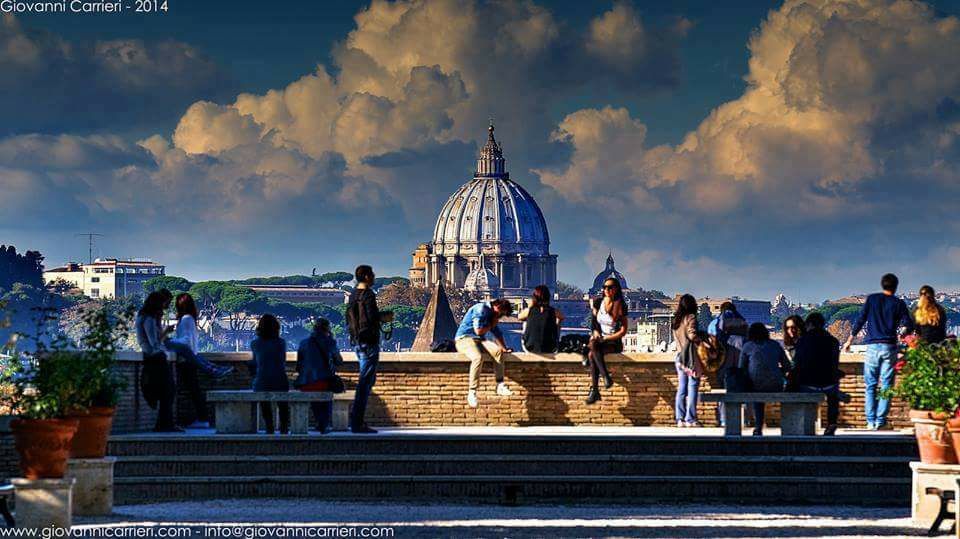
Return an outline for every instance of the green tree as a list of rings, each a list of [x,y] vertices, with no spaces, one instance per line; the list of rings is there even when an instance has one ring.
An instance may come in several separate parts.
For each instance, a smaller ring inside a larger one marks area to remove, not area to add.
[[[355,278],[352,273],[344,272],[334,272],[324,273],[318,276],[319,281],[330,285],[335,288],[340,288],[346,283],[351,281]]]
[[[574,285],[560,281],[557,281],[556,289],[555,291],[560,299],[582,299],[585,293],[582,289]]]
[[[11,290],[15,283],[20,283],[42,289],[44,285],[42,274],[44,257],[37,251],[27,251],[20,255],[14,246],[0,245],[0,290]]]
[[[175,295],[189,291],[194,283],[182,277],[166,275],[151,278],[144,282],[143,288],[145,293],[149,293],[163,289],[166,289]]]

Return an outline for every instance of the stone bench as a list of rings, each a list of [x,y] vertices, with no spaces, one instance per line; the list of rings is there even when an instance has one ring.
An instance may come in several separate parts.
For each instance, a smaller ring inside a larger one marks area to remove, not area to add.
[[[788,436],[810,436],[815,434],[817,421],[819,416],[819,406],[825,399],[825,395],[821,393],[759,392],[728,393],[724,391],[713,391],[704,394],[702,400],[706,402],[719,402],[723,404],[726,418],[725,435],[730,436],[742,436],[742,405],[759,402],[768,403],[781,403],[781,435]]]
[[[290,434],[306,434],[309,428],[310,402],[332,402],[336,405],[333,392],[303,392],[299,391],[277,392],[258,392],[251,390],[218,390],[207,392],[207,401],[214,404],[215,414],[215,425],[217,433],[233,434],[238,433],[256,433],[258,413],[257,404],[263,402],[288,404],[290,409]],[[335,419],[338,414],[334,411]]]
[[[9,509],[9,502],[14,498],[14,486],[10,484],[0,485],[0,511],[7,527],[11,528],[15,527],[15,521]]]

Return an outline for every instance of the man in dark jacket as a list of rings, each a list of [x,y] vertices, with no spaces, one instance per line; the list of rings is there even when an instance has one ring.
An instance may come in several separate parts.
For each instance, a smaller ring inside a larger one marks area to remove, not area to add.
[[[812,312],[806,319],[806,332],[796,344],[794,358],[794,367],[790,375],[790,385],[802,392],[812,392],[826,394],[828,411],[827,412],[828,424],[823,435],[832,435],[836,432],[839,413],[839,372],[840,342],[825,330],[826,320],[820,312]]]
[[[371,434],[377,432],[365,424],[364,416],[369,397],[376,380],[376,372],[379,360],[380,350],[381,323],[392,321],[392,313],[379,311],[376,300],[376,296],[372,289],[376,277],[370,265],[359,265],[355,271],[356,287],[350,295],[346,315],[351,340],[359,365],[359,374],[353,406],[351,411],[350,428],[353,433]]]
[[[864,406],[868,429],[877,430],[885,425],[890,406],[889,399],[879,397],[882,392],[893,386],[895,373],[893,366],[897,356],[898,331],[901,325],[908,331],[913,331],[913,321],[905,302],[895,295],[899,284],[896,275],[886,273],[881,280],[882,292],[871,294],[867,299],[844,347],[846,351],[850,350],[854,338],[866,324],[866,335],[864,339],[867,349],[864,364],[865,402]]]

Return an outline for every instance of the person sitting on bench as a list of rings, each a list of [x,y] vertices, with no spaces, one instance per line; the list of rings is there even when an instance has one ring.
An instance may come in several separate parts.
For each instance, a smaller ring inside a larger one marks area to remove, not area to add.
[[[270,314],[265,314],[260,319],[256,328],[256,337],[250,344],[253,358],[250,364],[253,376],[252,390],[259,392],[289,392],[289,382],[286,372],[286,343],[280,336],[280,324],[276,317]],[[270,402],[260,402],[259,406],[264,420],[266,433],[273,434],[275,430],[275,425]],[[285,434],[289,432],[290,409],[287,403],[277,402],[281,433]]]
[[[328,319],[320,318],[315,322],[311,336],[300,342],[297,355],[297,377],[294,384],[300,391],[308,392],[315,391],[328,391],[341,394],[344,390],[343,382],[336,373],[336,368],[342,364],[343,360],[331,331]],[[328,434],[332,429],[332,402],[312,402],[311,407],[317,422],[317,430],[322,434]]]
[[[753,392],[782,392],[784,385],[785,376],[788,371],[789,362],[783,348],[776,342],[771,340],[768,329],[761,323],[755,323],[749,326],[747,337],[748,341],[742,349],[739,361],[739,368],[748,375]],[[764,425],[765,403],[761,402],[753,402],[755,421],[753,435],[761,437]]]
[[[825,330],[826,320],[820,312],[811,312],[806,319],[806,331],[797,343],[794,354],[794,367],[789,376],[789,390],[803,392],[824,393],[827,399],[827,426],[824,432],[825,436],[835,435],[839,414],[839,380],[842,373],[839,369],[840,347],[839,341]]]

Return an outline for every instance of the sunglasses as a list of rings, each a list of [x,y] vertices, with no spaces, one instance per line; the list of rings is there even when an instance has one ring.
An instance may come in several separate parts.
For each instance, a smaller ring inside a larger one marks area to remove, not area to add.
[[[605,290],[613,290],[617,288],[615,285],[604,285],[603,288]]]

